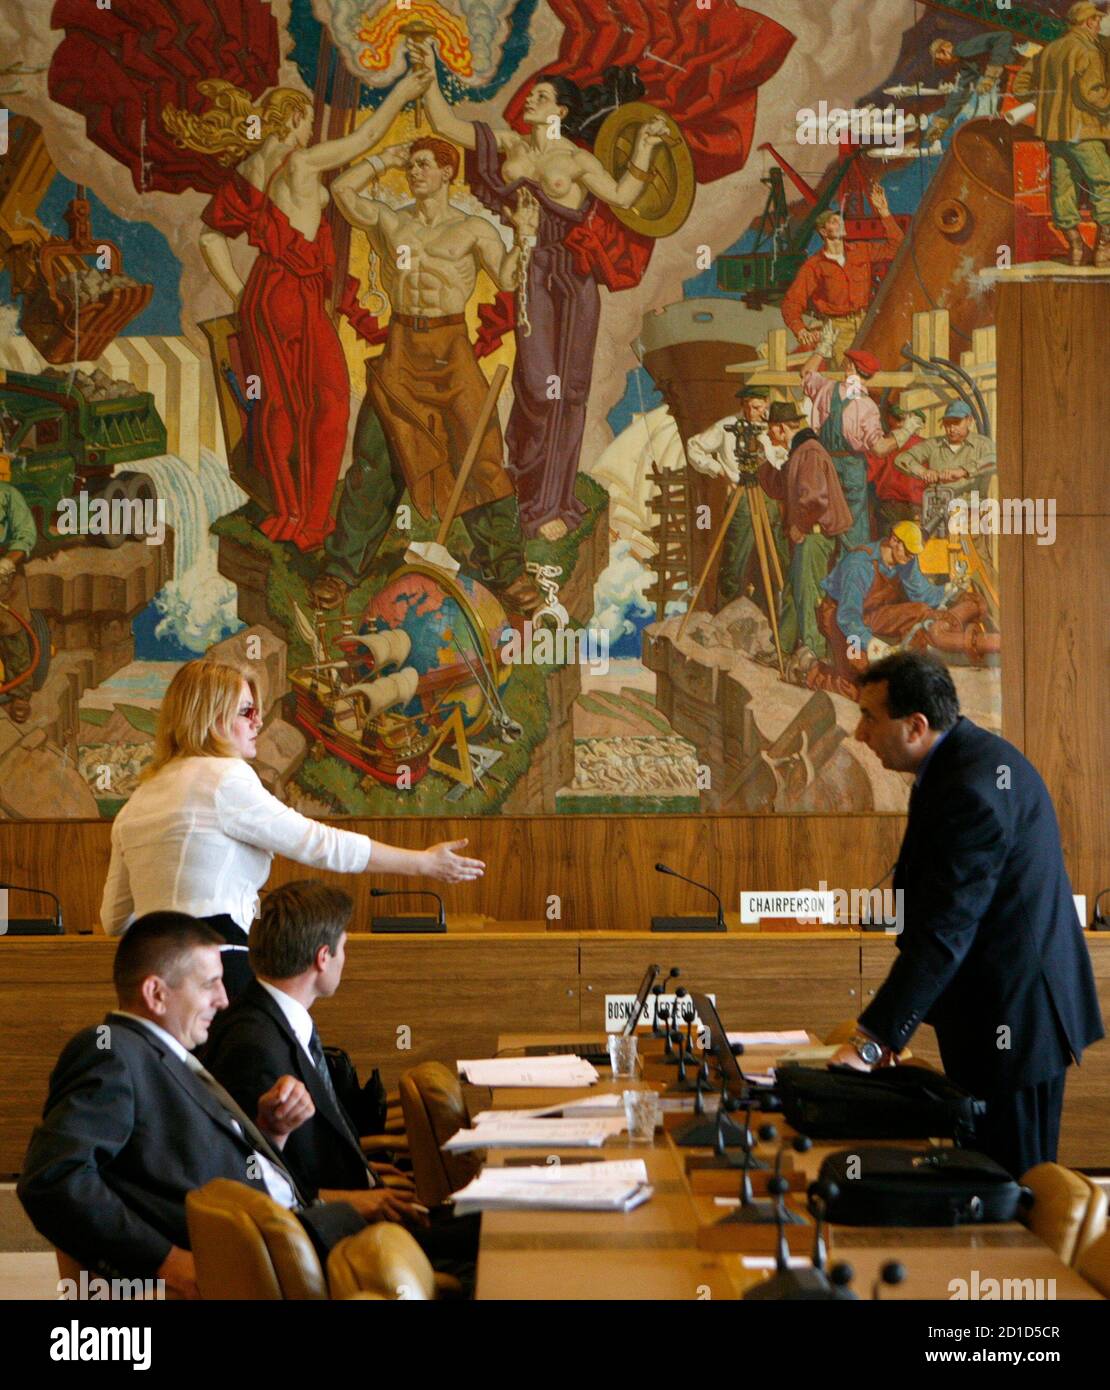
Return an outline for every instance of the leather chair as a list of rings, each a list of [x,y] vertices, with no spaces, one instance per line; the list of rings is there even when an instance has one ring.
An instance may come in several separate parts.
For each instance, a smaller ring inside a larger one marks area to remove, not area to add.
[[[1110,1299],[1110,1231],[1107,1231],[1090,1245],[1078,1259],[1075,1266],[1079,1275],[1098,1290],[1106,1298]]]
[[[328,1300],[329,1294],[327,1279],[309,1235],[294,1215],[262,1192],[227,1179],[216,1179],[186,1197],[186,1215],[201,1297],[206,1300]],[[362,1291],[357,1271],[374,1267],[372,1261],[358,1252],[362,1243],[373,1243],[378,1226],[372,1225],[340,1241],[331,1252],[353,1272],[347,1284],[352,1294]],[[367,1296],[383,1296],[370,1289]]]
[[[330,1252],[327,1264],[327,1276],[332,1299],[342,1299],[370,1295],[389,1300],[430,1301],[438,1296],[437,1276],[427,1258],[409,1232],[396,1223],[380,1222],[368,1228],[358,1240],[343,1240]]]
[[[1034,1199],[1031,1207],[1023,1210],[1021,1218],[1031,1231],[1053,1250],[1063,1263],[1072,1265],[1106,1228],[1108,1199],[1105,1191],[1085,1177],[1057,1163],[1047,1162],[1032,1167],[1020,1181],[1032,1191]]]
[[[440,1147],[460,1129],[470,1127],[470,1117],[456,1073],[442,1063],[426,1061],[403,1074],[400,1081],[400,1095],[410,1147],[410,1158],[419,1200],[430,1209],[439,1206],[455,1191],[464,1186],[481,1170],[486,1158],[485,1150],[459,1154],[444,1154]]]

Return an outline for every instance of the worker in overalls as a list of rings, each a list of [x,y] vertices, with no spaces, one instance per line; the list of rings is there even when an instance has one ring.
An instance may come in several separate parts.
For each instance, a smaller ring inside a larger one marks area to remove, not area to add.
[[[884,432],[878,403],[869,395],[864,383],[879,372],[880,364],[872,353],[851,349],[844,355],[849,368],[844,382],[838,382],[820,371],[823,360],[820,351],[810,356],[802,368],[803,389],[811,404],[810,424],[832,458],[852,519],[850,530],[840,539],[844,549],[871,542],[871,533],[867,454],[883,457],[903,447],[915,429],[919,431],[925,427],[918,415],[906,416],[901,425],[888,435]]]

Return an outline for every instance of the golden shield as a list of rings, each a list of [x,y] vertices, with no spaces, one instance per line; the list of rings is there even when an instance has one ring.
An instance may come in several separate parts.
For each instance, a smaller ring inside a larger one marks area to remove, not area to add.
[[[633,231],[654,238],[668,236],[682,226],[690,212],[696,188],[692,157],[681,131],[669,115],[649,103],[635,102],[622,105],[606,117],[598,133],[593,152],[614,179],[619,181],[628,168],[638,128],[653,118],[661,117],[667,125],[667,136],[653,150],[649,176],[631,209],[612,208],[614,215]]]

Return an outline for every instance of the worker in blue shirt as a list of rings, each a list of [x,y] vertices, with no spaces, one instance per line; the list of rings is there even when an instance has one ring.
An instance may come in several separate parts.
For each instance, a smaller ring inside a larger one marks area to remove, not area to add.
[[[856,676],[870,664],[906,641],[958,592],[956,586],[934,583],[921,572],[918,559],[924,547],[921,529],[914,521],[901,521],[882,539],[846,550],[820,587],[826,592],[818,608],[817,622],[827,641],[831,667],[830,680],[816,682],[823,688],[831,688],[845,694],[856,688]]]
[[[930,46],[930,51],[937,66],[948,75],[954,69],[955,86],[940,109],[932,116],[922,138],[923,146],[938,139],[959,120],[997,114],[1001,78],[1004,68],[1015,61],[1014,38],[1008,31],[991,31],[954,44],[950,39],[937,39]]]

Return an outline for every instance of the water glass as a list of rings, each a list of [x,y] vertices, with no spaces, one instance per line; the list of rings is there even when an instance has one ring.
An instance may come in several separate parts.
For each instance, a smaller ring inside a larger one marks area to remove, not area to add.
[[[623,1091],[623,1097],[628,1133],[630,1142],[649,1144],[654,1142],[655,1132],[660,1122],[661,1114],[661,1106],[659,1094],[655,1090],[645,1089]]]
[[[619,1032],[608,1036],[608,1046],[612,1079],[633,1078],[636,1074],[638,1044],[636,1035],[625,1036]]]

